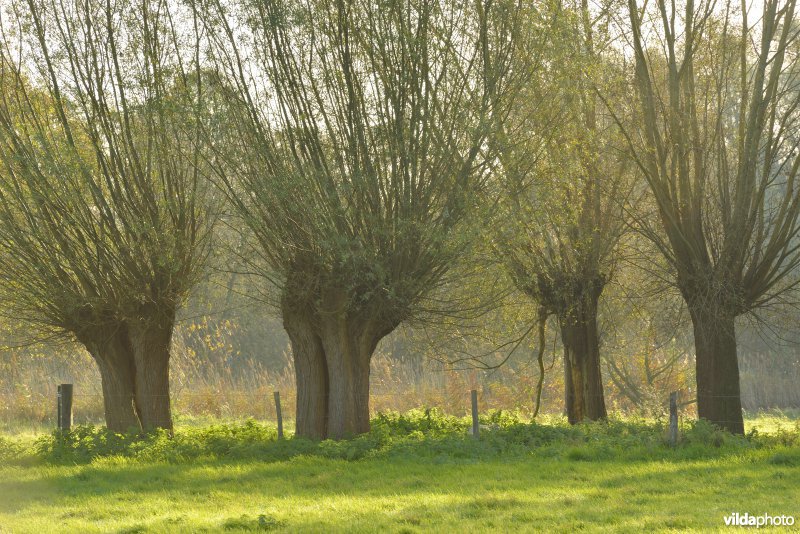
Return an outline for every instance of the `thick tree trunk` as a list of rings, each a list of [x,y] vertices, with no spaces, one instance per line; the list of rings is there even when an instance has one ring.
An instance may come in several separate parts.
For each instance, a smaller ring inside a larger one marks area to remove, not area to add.
[[[299,311],[284,303],[282,307],[283,323],[291,341],[296,379],[296,436],[319,440],[327,437],[328,388],[328,379],[326,361],[321,339],[315,330],[315,325],[310,314]]]
[[[108,429],[117,432],[126,432],[132,429],[141,430],[141,425],[134,402],[135,394],[135,369],[133,355],[128,337],[127,330],[124,325],[119,325],[104,332],[98,333],[90,337],[86,335],[81,336],[81,340],[96,362],[100,371],[103,393],[106,425]]]
[[[568,312],[558,316],[564,352],[566,410],[569,422],[573,424],[586,420],[598,420],[607,418],[602,381],[597,324],[597,304],[598,297],[589,297],[589,301],[581,301]]]
[[[695,343],[698,416],[711,422],[735,434],[744,434],[744,429],[741,401],[734,314],[720,309],[708,309],[710,307],[690,306],[690,312],[693,324]]]
[[[324,320],[320,333],[325,354],[329,381],[328,404],[328,438],[341,439],[369,431],[369,379],[371,358],[378,341],[367,334],[366,325],[352,324],[345,315],[338,317],[331,317]]]
[[[334,287],[321,292],[318,302],[304,304],[284,295],[281,305],[284,326],[291,340],[297,383],[296,435],[316,439],[342,439],[369,431],[369,383],[371,358],[379,341],[397,325],[381,321],[373,314],[364,309],[355,312],[351,309],[350,294],[340,288]]]
[[[130,325],[129,330],[136,371],[135,382],[136,404],[143,430],[159,428],[172,430],[173,425],[171,416],[169,378],[170,347],[174,320],[168,319],[159,324],[149,323]]]

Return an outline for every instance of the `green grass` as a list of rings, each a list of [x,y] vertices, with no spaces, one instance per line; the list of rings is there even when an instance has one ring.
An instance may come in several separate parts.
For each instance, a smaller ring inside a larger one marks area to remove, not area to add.
[[[465,435],[467,421],[416,411],[403,416],[392,414],[375,419],[371,434],[343,442],[275,441],[273,428],[253,422],[202,427],[179,427],[173,439],[165,435],[115,436],[93,428],[80,428],[69,436],[12,437],[0,440],[0,532],[230,532],[263,531],[309,532],[526,531],[573,532],[579,530],[624,532],[706,530],[724,530],[723,516],[736,512],[800,515],[800,426],[789,418],[777,413],[748,422],[749,438],[735,438],[703,424],[684,425],[681,444],[673,449],[665,443],[662,424],[626,419],[571,428],[558,419],[530,426],[507,414],[488,414],[484,421],[489,427],[477,441]]]

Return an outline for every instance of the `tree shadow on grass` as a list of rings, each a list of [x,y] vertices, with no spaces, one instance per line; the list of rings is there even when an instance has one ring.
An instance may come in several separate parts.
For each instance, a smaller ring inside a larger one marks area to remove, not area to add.
[[[163,531],[182,530],[347,530],[348,526],[384,525],[399,531],[433,528],[444,518],[456,524],[464,522],[486,528],[527,524],[562,529],[579,528],[583,525],[603,525],[614,530],[644,528],[642,514],[651,516],[649,527],[695,528],[697,506],[709,506],[709,513],[720,515],[725,506],[745,506],[749,498],[743,488],[769,486],[786,495],[786,506],[798,497],[796,466],[736,461],[725,463],[718,459],[684,462],[636,462],[529,458],[512,461],[441,464],[411,460],[365,460],[354,462],[302,456],[286,462],[206,462],[198,464],[146,464],[110,462],[63,468],[47,467],[19,481],[10,476],[0,482],[0,512],[23,514],[51,507],[59,509],[64,522],[119,520],[122,513],[122,528]],[[333,502],[348,509],[329,513],[323,517],[286,514],[288,503],[324,505]],[[215,518],[191,520],[181,516],[215,504],[233,508],[216,513]],[[789,512],[779,494],[773,498],[774,513]],[[240,508],[254,501],[266,503],[256,510]],[[94,504],[102,502],[105,509],[90,510]],[[155,501],[172,504],[160,510]]]

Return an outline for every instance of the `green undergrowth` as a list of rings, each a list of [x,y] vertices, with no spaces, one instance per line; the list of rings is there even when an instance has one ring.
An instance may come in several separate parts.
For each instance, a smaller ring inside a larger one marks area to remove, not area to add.
[[[666,439],[666,428],[663,423],[631,419],[619,419],[571,426],[559,418],[529,423],[510,411],[494,411],[482,416],[479,440],[468,434],[469,419],[446,416],[435,410],[413,410],[406,413],[381,413],[374,418],[369,433],[348,440],[319,442],[298,438],[278,439],[275,426],[250,420],[243,423],[222,423],[199,427],[180,427],[171,435],[164,431],[142,434],[118,434],[96,426],[78,426],[68,433],[56,432],[27,440],[0,438],[0,464],[27,465],[40,463],[59,465],[84,464],[103,458],[140,462],[184,463],[201,461],[252,460],[272,462],[305,456],[352,461],[367,458],[417,459],[435,463],[458,463],[535,456],[579,462],[613,460],[639,461],[662,460],[670,461],[704,459],[741,454],[754,454],[775,465],[800,466],[800,422],[761,435],[756,428],[744,436],[734,436],[702,421],[690,421],[681,425],[679,445],[671,447]]]

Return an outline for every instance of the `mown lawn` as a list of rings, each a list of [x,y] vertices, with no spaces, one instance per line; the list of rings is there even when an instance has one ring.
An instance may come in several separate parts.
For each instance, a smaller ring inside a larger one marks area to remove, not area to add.
[[[0,532],[164,532],[237,531],[340,532],[610,531],[621,532],[706,530],[724,530],[723,516],[732,512],[795,516],[800,523],[800,450],[796,423],[778,421],[776,433],[738,440],[706,428],[685,428],[684,442],[674,450],[663,443],[662,426],[617,421],[573,430],[560,423],[533,426],[508,420],[487,431],[480,444],[462,434],[462,422],[455,420],[434,426],[419,413],[382,422],[372,436],[337,445],[272,440],[269,428],[254,424],[244,427],[217,426],[215,430],[156,437],[144,442],[112,444],[97,431],[86,432],[81,439],[59,444],[56,438],[43,438],[33,455],[6,438],[5,466],[0,467]]]

